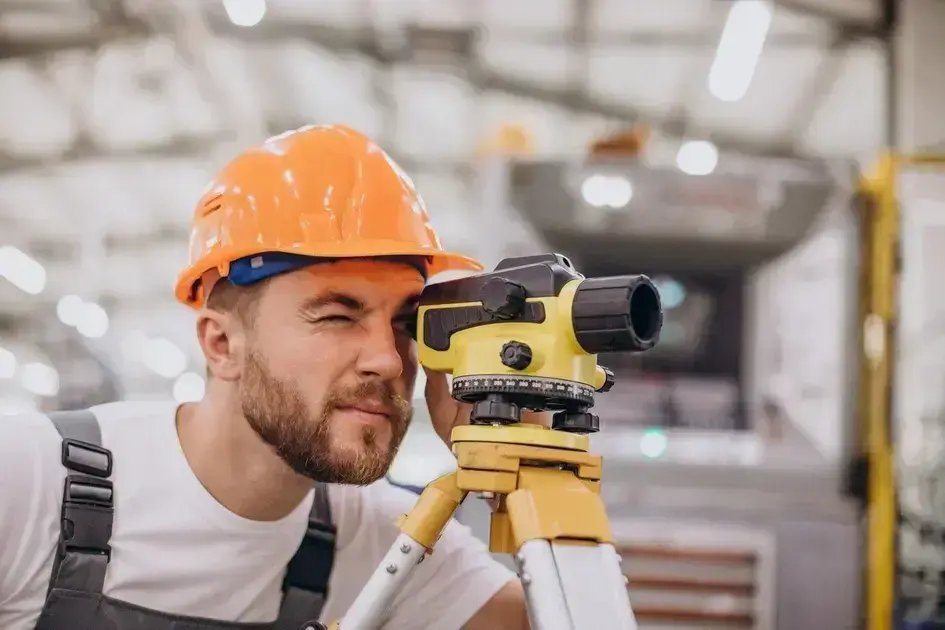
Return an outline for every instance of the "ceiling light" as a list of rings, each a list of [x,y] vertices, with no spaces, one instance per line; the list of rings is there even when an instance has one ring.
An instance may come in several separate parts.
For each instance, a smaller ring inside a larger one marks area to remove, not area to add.
[[[267,8],[265,0],[223,0],[223,5],[227,16],[234,25],[244,27],[251,27],[257,25],[265,16]]]
[[[623,177],[602,175],[597,174],[586,178],[582,184],[581,195],[589,205],[599,208],[609,207],[616,209],[626,206],[632,200],[633,190],[630,181]]]
[[[77,295],[66,295],[58,301],[56,310],[58,318],[65,324],[71,326],[75,326],[78,322],[81,316],[84,305],[84,301]]]
[[[12,284],[28,294],[37,295],[41,293],[45,287],[46,281],[46,273],[44,267],[38,262],[17,248],[9,245],[0,247],[0,277],[3,277]]]
[[[702,176],[711,174],[717,166],[719,159],[718,149],[713,143],[704,141],[691,141],[685,143],[681,146],[677,155],[677,166],[684,173],[694,176]]]
[[[82,306],[76,326],[78,332],[84,336],[91,338],[102,338],[106,333],[109,326],[109,318],[107,312],[99,305],[95,303],[85,303]]]
[[[709,73],[708,86],[711,93],[720,100],[727,102],[736,102],[744,97],[749,88],[759,62],[770,27],[773,15],[773,9],[769,0],[735,0],[732,5]]]

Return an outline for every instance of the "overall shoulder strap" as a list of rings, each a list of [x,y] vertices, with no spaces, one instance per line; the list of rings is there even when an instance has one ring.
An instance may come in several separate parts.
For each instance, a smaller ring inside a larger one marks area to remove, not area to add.
[[[296,629],[318,620],[328,595],[328,584],[334,561],[335,550],[336,528],[333,522],[327,484],[318,483],[315,488],[313,505],[310,512],[308,525],[303,541],[288,566],[284,583],[285,597],[276,627],[280,630],[289,628]]]
[[[112,471],[112,453],[102,446],[101,432],[96,416],[89,410],[52,412],[48,416],[62,437],[61,461],[67,470],[63,491],[60,535],[49,589],[58,588],[97,593],[101,593],[110,552],[109,542],[112,530],[114,508],[112,483],[109,478]]]

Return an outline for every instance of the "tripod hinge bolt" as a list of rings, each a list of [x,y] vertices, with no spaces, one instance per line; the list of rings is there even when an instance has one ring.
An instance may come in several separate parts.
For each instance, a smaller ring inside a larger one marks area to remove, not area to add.
[[[400,550],[402,553],[406,554],[410,552],[411,551],[411,547],[409,544],[405,543],[401,545]]]
[[[517,341],[511,341],[504,344],[501,350],[500,356],[502,364],[510,368],[517,370],[523,370],[531,364],[533,357],[531,348],[527,344]]]
[[[386,571],[390,574],[396,574],[397,570],[398,570],[397,566],[393,564],[391,564],[386,567]]]

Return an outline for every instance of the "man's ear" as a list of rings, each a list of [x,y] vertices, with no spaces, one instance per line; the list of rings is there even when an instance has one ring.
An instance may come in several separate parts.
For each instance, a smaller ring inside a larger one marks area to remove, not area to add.
[[[244,327],[237,317],[231,314],[208,309],[203,309],[198,316],[196,328],[198,341],[203,352],[208,370],[216,378],[228,381],[236,380],[240,377],[245,356],[246,336]]]

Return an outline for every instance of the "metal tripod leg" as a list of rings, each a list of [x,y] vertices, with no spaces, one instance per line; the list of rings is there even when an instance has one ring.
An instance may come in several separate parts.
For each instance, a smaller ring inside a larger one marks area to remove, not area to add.
[[[426,550],[423,546],[406,534],[401,533],[344,617],[341,626],[345,630],[372,630],[381,626],[393,600],[416,566],[423,558]]]
[[[542,540],[532,540],[523,544],[516,558],[524,588],[532,630],[636,630],[637,626],[633,615],[624,577],[620,569],[619,557],[612,545],[587,545],[552,543]]]
[[[341,621],[335,627],[344,630],[375,630],[383,625],[392,601],[426,553],[431,550],[456,509],[466,497],[467,492],[457,489],[455,472],[441,477],[427,485],[411,512],[403,518],[399,525],[401,533]]]

